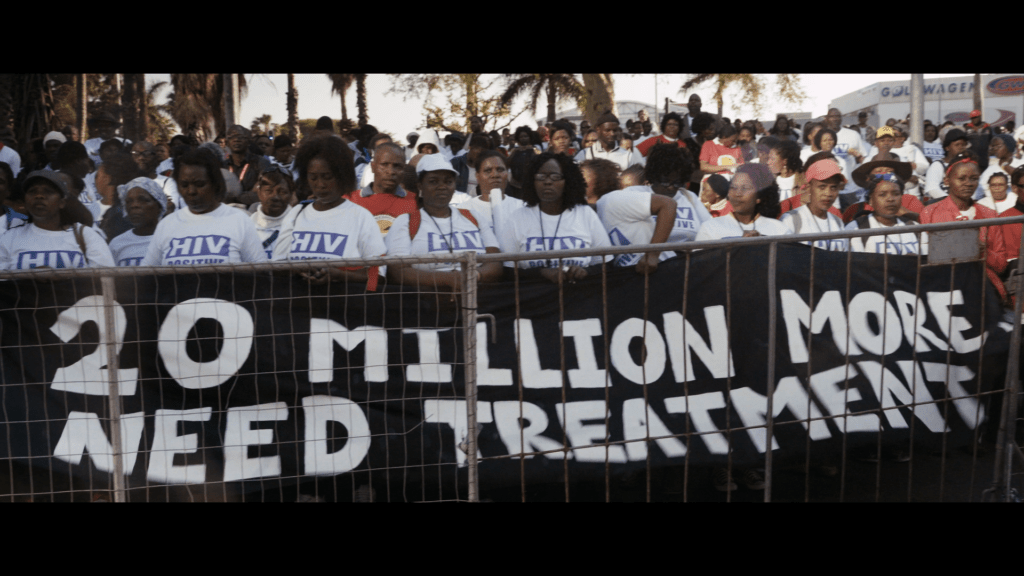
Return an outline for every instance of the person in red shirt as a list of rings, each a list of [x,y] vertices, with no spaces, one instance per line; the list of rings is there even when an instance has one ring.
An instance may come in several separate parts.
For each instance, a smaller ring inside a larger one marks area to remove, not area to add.
[[[717,139],[717,145],[713,140],[704,142],[699,155],[700,171],[704,174],[714,174],[731,175],[737,166],[744,163],[742,152],[740,148],[735,145],[738,138],[738,132],[732,124],[725,124],[718,130]]]
[[[361,190],[352,191],[344,197],[369,210],[379,226],[381,233],[385,236],[398,215],[418,211],[416,196],[403,189],[400,182],[405,166],[405,152],[397,145],[384,143],[378,146],[370,165],[375,179]],[[424,155],[420,154],[413,158],[411,164]]]
[[[682,119],[680,115],[674,112],[670,112],[663,117],[661,121],[661,134],[656,137],[649,138],[636,145],[637,150],[646,157],[654,146],[661,144],[670,144],[674,143],[684,149],[686,146],[685,142],[679,138],[682,124]]]
[[[973,201],[973,196],[977,188],[980,176],[977,162],[968,156],[961,154],[954,159],[946,170],[944,181],[949,187],[949,195],[940,201],[925,207],[920,216],[922,224],[972,220],[998,217],[995,211]],[[979,240],[986,248],[986,273],[1004,302],[1007,294],[998,275],[1007,268],[1007,259],[1004,249],[1005,243],[1000,225],[979,229]]]

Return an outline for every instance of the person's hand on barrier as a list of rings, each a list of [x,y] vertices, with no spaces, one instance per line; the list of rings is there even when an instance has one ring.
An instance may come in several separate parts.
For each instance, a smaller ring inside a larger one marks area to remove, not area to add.
[[[541,270],[541,275],[553,283],[558,283],[560,277],[564,280],[570,283],[574,283],[578,280],[584,279],[587,275],[586,269],[579,266],[564,265],[562,268],[545,268]]]
[[[649,274],[655,272],[659,261],[660,253],[654,252],[656,253],[648,253],[643,256],[636,265],[636,270],[638,274]]]
[[[749,230],[744,232],[743,237],[757,237],[761,236],[760,232],[759,232],[755,230]]]
[[[327,268],[321,268],[314,271],[308,272],[299,272],[299,276],[314,285],[321,285],[327,283],[331,274]]]

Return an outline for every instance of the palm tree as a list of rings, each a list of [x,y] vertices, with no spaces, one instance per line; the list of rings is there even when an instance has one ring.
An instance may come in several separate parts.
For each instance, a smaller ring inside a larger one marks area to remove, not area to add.
[[[342,114],[341,119],[343,123],[348,120],[346,102],[345,103],[347,92],[355,80],[357,75],[353,74],[327,74],[327,76],[332,82],[332,94],[338,94],[341,98],[341,108]]]
[[[251,127],[254,132],[259,131],[264,134],[268,134],[270,129],[270,124],[273,118],[268,114],[263,114],[252,121]]]
[[[366,101],[366,74],[356,74],[357,88],[358,125],[361,127],[365,126],[368,122],[367,106]]]
[[[145,104],[147,124],[149,133],[153,141],[160,142],[164,142],[169,141],[170,137],[174,135],[174,123],[168,115],[170,112],[170,104],[156,104],[157,93],[169,84],[166,82],[154,82],[146,89],[145,98]]]
[[[586,88],[571,74],[528,74],[516,77],[512,75],[508,75],[510,81],[505,91],[500,98],[501,104],[508,105],[518,96],[528,93],[530,100],[530,106],[534,114],[538,112],[539,99],[542,92],[546,90],[547,104],[547,119],[551,122],[555,121],[556,104],[559,99],[572,98],[581,109],[586,109]]]
[[[171,74],[171,81],[174,91],[169,98],[170,112],[172,117],[181,129],[183,134],[192,136],[203,141],[210,140],[218,132],[226,132],[224,107],[223,103],[224,89],[223,74]],[[239,74],[239,96],[244,97],[247,86],[244,76]]]
[[[295,84],[295,78],[294,74],[287,74],[288,90],[287,102],[288,116],[287,124],[288,128],[288,132],[293,139],[296,139],[298,135],[298,122],[297,107],[298,93]]]

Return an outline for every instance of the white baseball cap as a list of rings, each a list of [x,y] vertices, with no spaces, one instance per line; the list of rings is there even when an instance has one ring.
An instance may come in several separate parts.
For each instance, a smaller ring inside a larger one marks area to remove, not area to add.
[[[451,163],[445,159],[443,155],[439,153],[435,154],[426,155],[420,158],[416,166],[416,170],[417,176],[424,172],[440,171],[444,170],[449,171],[458,176],[459,172],[455,170]]]

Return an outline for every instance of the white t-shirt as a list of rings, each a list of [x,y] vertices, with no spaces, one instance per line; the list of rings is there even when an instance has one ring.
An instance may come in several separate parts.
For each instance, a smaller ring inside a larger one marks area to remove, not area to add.
[[[849,156],[849,150],[853,149],[857,149],[860,154],[864,154],[866,150],[864,143],[859,132],[843,127],[837,133],[837,142],[832,151],[834,155],[845,159],[849,158],[851,165],[857,165],[856,160]]]
[[[579,205],[556,216],[546,214],[541,211],[539,206],[524,206],[508,214],[508,233],[498,237],[502,252],[511,253],[540,252],[554,250],[579,249],[593,247],[608,247],[612,245],[603,225],[594,210],[585,205]],[[563,266],[588,266],[611,260],[611,255],[601,256],[567,258],[562,261]],[[557,267],[560,262],[556,259],[544,259],[518,261],[518,266],[522,268]]]
[[[138,236],[134,230],[129,230],[114,238],[110,243],[109,247],[116,265],[122,267],[139,266],[144,259],[153,236]]]
[[[616,163],[623,170],[634,164],[645,165],[646,161],[643,155],[634,149],[625,149],[617,145],[610,151],[606,151],[601,142],[595,142],[593,145],[578,152],[575,157],[576,163],[581,163],[586,160],[597,158],[601,158],[609,160]]]
[[[654,233],[656,218],[651,216],[651,202],[653,194],[647,186],[633,186],[625,189],[610,192],[601,197],[597,203],[597,213],[613,245],[620,246],[639,244],[650,244]],[[614,259],[615,266],[625,267],[636,265],[644,254],[641,253],[616,255]],[[659,256],[659,262],[676,256],[673,251],[663,251]]]
[[[479,227],[463,215],[457,206],[453,206],[451,218],[431,218],[424,209],[420,209],[420,223],[414,239],[410,237],[410,214],[403,214],[397,217],[384,240],[388,256],[404,256],[418,254],[439,254],[472,251],[483,255],[489,247],[498,248],[498,243],[489,226],[479,218],[479,214],[472,212],[480,225]],[[444,272],[461,270],[460,263],[440,262],[438,263],[418,263],[412,265],[415,269]]]
[[[933,199],[941,198],[948,195],[948,186],[944,185],[943,181],[945,174],[946,166],[943,160],[939,159],[931,163],[926,171],[925,193],[928,198]]]
[[[1000,173],[1007,175],[1007,188],[1010,188],[1009,182],[1010,178],[1010,174],[1000,166],[997,159],[991,158],[989,164],[982,173],[979,179],[979,185],[975,192],[973,199],[978,201],[984,198],[992,198],[988,181],[993,174]]]
[[[59,231],[44,230],[29,222],[27,225],[15,227],[0,236],[0,270],[21,270],[45,267],[57,269],[114,266],[112,255],[106,243],[98,233],[91,228],[75,224],[74,227],[80,227],[86,247],[85,258],[72,228]]]
[[[942,158],[945,156],[945,152],[943,148],[941,139],[937,139],[932,142],[925,141],[923,144],[923,153],[929,160],[934,161]]]
[[[83,143],[91,160],[93,160],[94,164],[98,167],[103,163],[99,153],[100,146],[107,141],[99,137],[95,137],[87,140]],[[116,136],[112,138],[121,141],[125,148],[130,150],[133,141],[124,138]]]
[[[12,229],[23,226],[27,224],[26,220],[18,218],[14,218],[9,221],[7,215],[4,211],[0,211],[0,238],[7,232],[9,228]]]
[[[1008,191],[1005,199],[1000,202],[995,202],[990,193],[986,195],[983,199],[979,200],[978,203],[991,209],[995,210],[997,214],[1001,214],[1005,211],[1015,206],[1018,199],[1018,195],[1012,191]]]
[[[250,216],[255,225],[264,250],[268,259],[272,259],[273,255],[284,219],[286,218],[291,208],[287,209],[280,215],[276,217],[271,217],[265,214],[260,207]]]
[[[310,204],[301,204],[293,207],[284,220],[273,254],[273,260],[330,260],[380,256],[386,254],[386,247],[378,225],[368,210],[351,201],[345,201],[333,208],[325,211],[318,211]]]
[[[254,224],[247,214],[240,210],[222,204],[207,214],[195,214],[188,208],[177,210],[166,216],[159,222],[141,266],[176,265],[196,265],[248,262],[263,262],[267,259]]]
[[[473,212],[481,226],[485,226],[489,228],[492,234],[495,234],[491,203],[482,199],[480,196],[464,198],[457,202],[454,196],[450,206],[458,208],[468,209]]]
[[[153,179],[161,188],[165,193],[170,201],[174,204],[176,210],[186,209],[186,205],[180,195],[175,181],[170,177],[158,175]]]
[[[794,195],[796,173],[793,176],[787,177],[776,176],[776,182],[779,188],[779,192],[780,202],[789,198]]]
[[[742,237],[745,232],[754,230],[766,236],[793,234],[792,230],[778,220],[771,218],[758,216],[750,224],[743,224],[736,220],[733,213],[712,219],[702,224],[695,239],[697,241],[716,240]]]
[[[826,212],[826,218],[822,219],[817,217],[812,213],[807,205],[803,205],[780,216],[780,221],[797,234],[806,234],[844,231],[844,226],[842,220],[830,212]],[[847,251],[848,239],[825,239],[802,243],[818,248],[835,251]]]
[[[850,247],[852,251],[881,254],[886,252],[895,255],[917,254],[920,250],[918,237],[912,231],[892,234],[850,239]],[[874,214],[869,214],[868,218],[870,229],[887,228],[877,220]],[[858,222],[854,221],[846,225],[845,230],[859,230]],[[897,229],[897,227],[908,228],[905,224],[897,219],[895,225],[889,228]]]
[[[20,156],[17,151],[9,146],[5,145],[0,150],[0,161],[8,164],[12,171],[14,177],[17,178],[21,169],[21,161]]]

